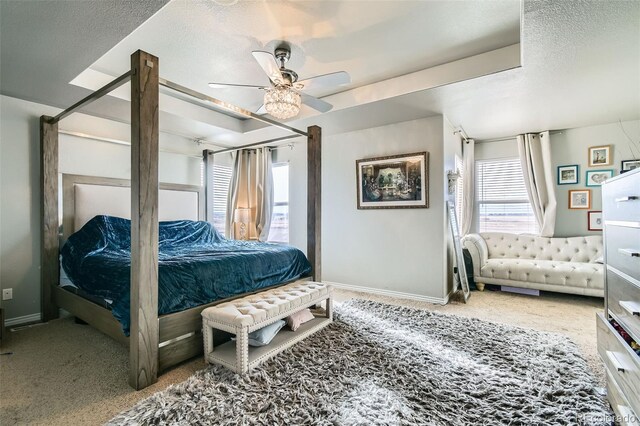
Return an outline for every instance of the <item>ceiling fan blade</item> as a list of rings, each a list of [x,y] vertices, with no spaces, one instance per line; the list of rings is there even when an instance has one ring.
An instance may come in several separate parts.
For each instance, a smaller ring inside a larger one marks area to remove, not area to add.
[[[265,105],[263,104],[256,112],[256,114],[262,115],[267,113]]]
[[[275,57],[271,53],[263,51],[253,51],[252,54],[258,63],[264,71],[268,76],[271,81],[277,84],[284,82],[285,80],[276,61]]]
[[[302,93],[301,94],[301,101],[305,104],[314,109],[323,113],[330,111],[333,107],[333,105],[327,102],[315,97]]]
[[[219,83],[211,82],[213,83],[208,83],[208,87],[216,89],[233,87],[248,88],[264,89],[266,87],[262,86],[254,85],[234,84],[224,83]]]
[[[344,71],[337,72],[321,75],[302,80],[295,83],[295,87],[300,90],[309,90],[319,88],[326,88],[339,86],[348,84],[351,82],[350,75]]]

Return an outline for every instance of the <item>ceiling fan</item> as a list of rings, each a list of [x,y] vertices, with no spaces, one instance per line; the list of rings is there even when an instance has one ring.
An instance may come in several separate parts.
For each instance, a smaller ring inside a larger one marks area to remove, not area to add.
[[[274,54],[264,51],[255,51],[251,53],[269,78],[271,85],[267,86],[219,83],[209,83],[210,88],[224,88],[233,87],[265,90],[264,103],[256,113],[261,114],[267,113],[279,119],[287,119],[295,116],[299,113],[301,102],[320,112],[329,112],[333,106],[327,102],[303,92],[310,89],[340,86],[351,83],[348,72],[342,71],[321,75],[298,81],[297,73],[285,67],[286,62],[290,59],[291,53],[289,46],[281,45],[275,49]]]

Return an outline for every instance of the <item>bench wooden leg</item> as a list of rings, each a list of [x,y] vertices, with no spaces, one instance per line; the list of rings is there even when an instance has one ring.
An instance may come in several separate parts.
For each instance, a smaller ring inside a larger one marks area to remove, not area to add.
[[[248,364],[249,364],[248,332],[248,328],[238,328],[236,335],[236,367],[237,373],[244,374],[248,372],[249,368]]]
[[[214,330],[210,325],[205,324],[203,330],[204,343],[205,349],[204,353],[205,361],[207,361],[209,355],[214,349]]]
[[[325,312],[325,314],[326,318],[333,319],[332,299],[331,297],[330,297],[325,300],[326,305]]]

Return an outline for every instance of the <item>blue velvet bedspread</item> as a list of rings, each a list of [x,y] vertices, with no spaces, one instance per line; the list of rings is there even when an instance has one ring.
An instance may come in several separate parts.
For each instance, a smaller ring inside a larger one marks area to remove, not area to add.
[[[159,263],[158,314],[172,313],[309,275],[311,267],[304,254],[296,248],[280,244],[229,240],[221,236],[209,222],[173,221],[159,223]],[[96,216],[88,222],[77,232],[70,236],[61,251],[62,267],[74,285],[89,294],[107,299],[113,300],[112,313],[121,323],[125,334],[129,335],[130,313],[130,220],[108,216]]]

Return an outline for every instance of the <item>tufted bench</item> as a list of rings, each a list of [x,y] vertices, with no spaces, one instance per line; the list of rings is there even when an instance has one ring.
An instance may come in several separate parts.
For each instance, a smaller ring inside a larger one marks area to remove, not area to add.
[[[294,283],[210,307],[202,311],[205,360],[210,363],[220,364],[238,373],[245,373],[255,366],[319,330],[332,322],[332,287],[323,283],[304,281]],[[269,345],[260,347],[248,347],[248,334],[308,307],[318,304],[326,300],[325,317],[318,317],[302,325],[294,332],[283,328]],[[214,348],[214,330],[222,330],[236,335],[236,341],[227,342]]]
[[[558,238],[521,235],[503,233],[467,234],[461,241],[469,251],[473,260],[474,280],[478,283],[499,285],[602,297],[604,293],[603,264],[598,262],[603,256],[603,248],[602,237],[598,235],[579,237]]]

